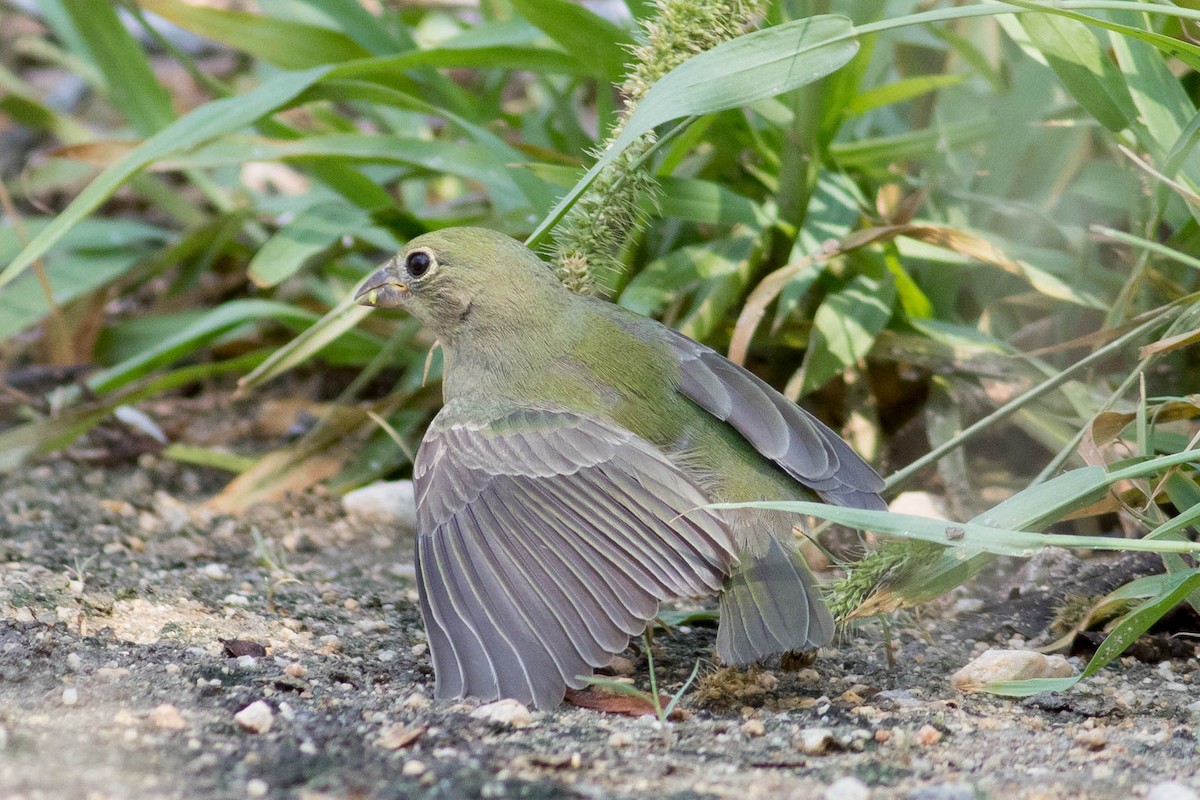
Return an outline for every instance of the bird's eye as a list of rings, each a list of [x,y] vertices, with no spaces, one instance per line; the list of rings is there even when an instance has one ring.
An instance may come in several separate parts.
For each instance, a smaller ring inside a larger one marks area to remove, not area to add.
[[[421,277],[429,270],[433,263],[429,254],[423,251],[414,251],[407,256],[406,261],[406,268],[410,276],[417,278]]]

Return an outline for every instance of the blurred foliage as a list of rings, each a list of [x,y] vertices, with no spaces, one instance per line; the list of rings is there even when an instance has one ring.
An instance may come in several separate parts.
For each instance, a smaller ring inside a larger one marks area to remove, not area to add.
[[[220,500],[228,510],[324,479],[343,489],[403,468],[436,403],[440,363],[426,335],[402,315],[371,315],[347,302],[358,279],[415,233],[469,223],[524,236],[586,271],[589,258],[610,265],[579,282],[722,349],[841,427],[863,453],[892,472],[892,489],[918,475],[945,494],[955,515],[989,526],[1040,530],[1072,513],[1117,513],[1129,532],[1183,536],[1200,510],[1196,461],[1185,458],[1119,483],[1045,484],[1063,469],[1151,459],[1195,449],[1200,382],[1200,114],[1200,12],[1177,4],[1116,0],[1064,3],[813,0],[737,3],[758,30],[729,41],[679,39],[663,21],[688,3],[485,0],[477,4],[288,0],[193,5],[183,0],[1,0],[0,159],[5,223],[0,229],[0,409],[13,411],[0,434],[0,466],[10,468],[68,442],[133,403],[216,375],[241,374],[244,392],[311,361],[358,372],[313,431],[242,472]],[[861,599],[887,609],[957,586],[988,558],[953,549],[915,571],[885,564]],[[616,232],[589,254],[588,226],[609,203],[622,214]],[[245,466],[178,446],[177,457]],[[669,41],[674,59],[653,65],[657,40]],[[378,375],[399,380],[390,396],[378,398]],[[1175,554],[1166,566],[1181,575],[1191,563]],[[1006,511],[986,508],[1022,487]]]

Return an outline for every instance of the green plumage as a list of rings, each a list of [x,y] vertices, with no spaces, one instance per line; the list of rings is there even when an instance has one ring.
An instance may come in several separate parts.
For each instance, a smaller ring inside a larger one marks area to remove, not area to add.
[[[570,293],[536,255],[510,238],[484,229],[457,228],[420,236],[365,283],[358,299],[368,305],[406,308],[436,334],[445,352],[445,406],[429,429],[414,469],[418,507],[418,587],[435,667],[438,696],[512,697],[547,707],[626,646],[668,598],[710,594],[722,597],[717,654],[735,665],[830,641],[834,625],[795,546],[789,519],[772,513],[696,511],[703,503],[819,496],[838,504],[879,509],[882,481],[839,437],[747,371],[675,331],[610,303]]]

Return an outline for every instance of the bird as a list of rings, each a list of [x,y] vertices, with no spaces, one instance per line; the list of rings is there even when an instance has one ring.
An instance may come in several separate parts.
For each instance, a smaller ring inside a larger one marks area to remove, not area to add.
[[[796,544],[792,518],[777,511],[707,509],[714,503],[818,498],[838,506],[883,510],[881,478],[841,437],[748,370],[679,332],[602,298],[572,292],[561,284],[552,266],[513,237],[483,228],[452,227],[419,235],[363,282],[354,300],[369,307],[405,309],[433,333],[443,350],[443,407],[428,426],[412,468],[417,517],[415,561],[419,603],[430,651],[437,699],[475,697],[485,701],[509,698],[543,709],[561,704],[567,689],[580,689],[653,621],[666,600],[718,596],[717,656],[728,665],[747,665],[779,653],[823,647],[834,638],[834,621]]]

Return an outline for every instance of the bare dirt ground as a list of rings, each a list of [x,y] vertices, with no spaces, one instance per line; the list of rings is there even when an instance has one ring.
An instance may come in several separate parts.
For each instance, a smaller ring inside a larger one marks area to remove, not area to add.
[[[853,630],[808,668],[712,676],[713,628],[689,626],[656,638],[657,675],[668,692],[678,687],[699,657],[704,679],[683,701],[688,718],[667,724],[564,705],[517,728],[471,716],[476,703],[430,703],[431,671],[411,580],[411,532],[350,521],[335,499],[309,493],[235,518],[211,515],[202,506],[224,479],[218,474],[145,455],[137,465],[99,467],[52,459],[0,479],[0,798],[461,798],[484,797],[832,798],[1000,798],[1141,798],[1165,780],[1185,785],[1157,788],[1156,798],[1196,796],[1200,667],[1189,644],[1178,658],[1153,664],[1127,658],[1070,693],[1023,701],[955,692],[947,677],[982,649],[1007,643],[1013,632],[1001,624],[980,632],[980,601],[966,597],[892,625],[896,664],[889,667],[877,622]],[[244,727],[234,715],[259,700],[270,718]],[[639,685],[646,681],[646,660],[630,650]]]

